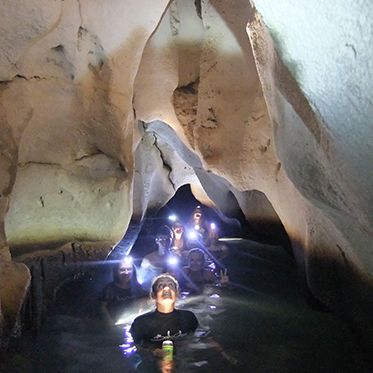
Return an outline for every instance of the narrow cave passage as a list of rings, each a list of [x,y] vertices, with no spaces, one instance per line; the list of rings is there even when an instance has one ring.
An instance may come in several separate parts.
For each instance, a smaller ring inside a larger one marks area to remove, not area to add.
[[[223,241],[229,248],[229,255],[225,261],[231,283],[229,287],[209,286],[198,296],[182,294],[177,304],[178,308],[194,311],[198,319],[200,328],[194,338],[180,345],[175,353],[176,372],[224,372],[232,370],[242,372],[369,372],[354,336],[349,328],[333,315],[310,307],[299,284],[299,280],[293,258],[281,246],[247,239],[248,233],[244,229],[241,233],[243,238]],[[140,365],[131,341],[128,337],[128,326],[139,311],[137,303],[125,310],[122,319],[124,324],[107,330],[100,317],[99,300],[104,285],[111,280],[111,261],[89,264],[86,275],[62,287],[57,294],[55,304],[50,308],[39,335],[34,338],[26,334],[12,345],[10,351],[1,361],[1,371],[46,372],[124,372],[147,371],[152,362]],[[189,194],[188,187],[184,189],[161,210],[148,219],[132,251],[138,265],[140,258],[148,252],[158,226],[167,223],[169,214],[179,211],[187,217],[198,202]],[[212,211],[206,210],[206,214],[220,226],[226,237],[231,233],[239,233],[235,225],[229,226]],[[210,340],[211,335],[219,344],[219,351],[212,346]],[[153,302],[148,302],[141,312],[153,308]]]

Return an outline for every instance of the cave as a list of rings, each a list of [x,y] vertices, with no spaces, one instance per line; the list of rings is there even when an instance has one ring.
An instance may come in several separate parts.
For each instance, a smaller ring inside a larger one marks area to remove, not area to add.
[[[0,3],[0,166],[0,331],[1,361],[16,361],[24,350],[28,358],[18,362],[24,370],[47,369],[45,365],[32,365],[32,353],[27,355],[32,338],[40,338],[40,347],[58,328],[50,324],[66,297],[87,297],[96,278],[107,280],[106,262],[130,252],[147,240],[154,219],[163,219],[184,200],[184,209],[199,203],[225,228],[224,236],[238,239],[229,243],[236,256],[237,279],[245,297],[226,306],[230,313],[233,304],[237,304],[243,313],[251,310],[259,324],[254,328],[248,323],[238,338],[256,359],[252,371],[287,371],[308,372],[370,370],[373,339],[373,202],[373,162],[371,34],[373,5],[349,0],[341,4],[294,2],[199,0],[173,0],[147,1],[32,0]],[[313,335],[307,319],[315,329],[311,345],[305,342],[303,349],[293,347],[302,341],[301,334],[291,335],[290,314],[306,339]],[[270,344],[273,353],[266,364],[265,350],[256,346],[257,341]],[[261,303],[259,295],[277,293],[277,300]],[[333,357],[342,359],[340,365],[326,362],[329,348]],[[229,337],[233,355],[244,352]],[[207,370],[202,356],[194,371]],[[321,355],[319,365],[309,357],[315,352]],[[81,324],[69,319],[87,337]],[[285,344],[278,335],[282,332],[289,338]],[[48,358],[40,353],[39,358],[53,361],[53,353]],[[230,334],[221,324],[220,333]],[[273,331],[273,339],[263,337]],[[282,311],[270,313],[269,307]]]

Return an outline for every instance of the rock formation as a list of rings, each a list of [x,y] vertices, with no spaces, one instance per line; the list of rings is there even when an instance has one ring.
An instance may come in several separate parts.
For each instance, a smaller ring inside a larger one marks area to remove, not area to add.
[[[87,253],[91,250],[107,250],[122,237],[132,217],[142,219],[147,210],[155,210],[165,204],[182,184],[190,184],[202,202],[212,204],[231,217],[241,209],[249,221],[282,223],[291,241],[298,265],[313,295],[368,336],[373,334],[372,181],[372,157],[373,131],[370,123],[373,103],[371,92],[372,75],[370,33],[362,34],[362,30],[371,28],[372,5],[365,4],[366,10],[350,0],[342,8],[322,3],[316,8],[304,1],[271,4],[258,0],[254,1],[257,10],[246,1],[201,0],[189,1],[114,0],[109,3],[96,0],[67,0],[63,1],[30,0],[18,2],[3,2],[0,6],[0,132],[0,189],[0,265],[2,277],[12,267],[19,276],[18,305],[22,304],[30,279],[27,269],[20,264],[58,253],[74,252],[75,242]],[[14,322],[20,307],[7,307],[13,287],[0,277],[1,314]]]

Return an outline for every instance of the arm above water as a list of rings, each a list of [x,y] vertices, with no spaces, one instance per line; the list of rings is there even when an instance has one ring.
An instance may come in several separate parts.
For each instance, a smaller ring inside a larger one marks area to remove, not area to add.
[[[227,285],[230,281],[227,271],[227,268],[224,268],[226,269],[220,271],[220,276],[219,283],[222,285]]]

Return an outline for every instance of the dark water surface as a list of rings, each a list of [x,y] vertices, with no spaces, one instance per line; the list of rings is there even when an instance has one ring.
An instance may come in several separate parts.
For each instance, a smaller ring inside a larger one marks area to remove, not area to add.
[[[229,287],[207,287],[203,295],[195,296],[182,294],[177,307],[194,311],[201,325],[195,336],[175,342],[174,372],[339,372],[373,372],[366,365],[354,335],[349,328],[332,314],[315,310],[306,303],[304,294],[298,285],[298,279],[293,261],[281,247],[265,245],[246,240],[229,243],[232,255],[228,258],[227,263],[233,285]],[[46,321],[38,338],[26,337],[13,347],[5,362],[1,364],[1,372],[157,372],[158,361],[138,356],[128,332],[129,325],[139,310],[136,305],[123,314],[123,324],[112,331],[106,331],[97,316],[97,297],[105,282],[109,280],[108,274],[100,273],[93,279],[84,279],[64,289],[53,313]],[[142,312],[147,311],[142,303]]]

